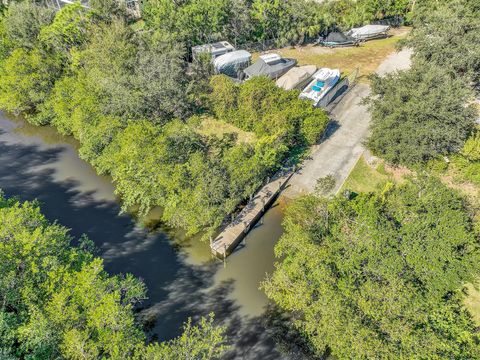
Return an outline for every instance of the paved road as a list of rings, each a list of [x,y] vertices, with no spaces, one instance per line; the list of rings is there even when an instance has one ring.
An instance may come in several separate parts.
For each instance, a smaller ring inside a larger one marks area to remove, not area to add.
[[[336,186],[335,191],[339,189],[364,150],[362,143],[368,133],[370,115],[366,107],[361,103],[363,98],[369,95],[370,89],[367,84],[358,84],[348,92],[331,113],[332,122],[327,129],[326,138],[322,143],[313,148],[310,158],[303,163],[301,168],[291,179],[288,187],[282,195],[292,198],[313,191],[318,179],[332,174],[336,180]],[[376,72],[382,76],[396,70],[407,69],[410,65],[410,57],[411,53],[408,49],[389,55],[379,67]]]

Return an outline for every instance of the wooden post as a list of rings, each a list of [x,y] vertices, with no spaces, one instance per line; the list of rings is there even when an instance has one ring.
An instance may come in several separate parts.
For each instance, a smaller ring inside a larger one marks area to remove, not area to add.
[[[210,247],[213,243],[213,240],[211,234],[210,237]]]
[[[224,245],[224,256],[223,258],[224,268],[226,268],[226,256],[227,248],[225,243]]]
[[[247,234],[249,230],[249,227],[247,223],[245,221],[244,224],[244,233]]]

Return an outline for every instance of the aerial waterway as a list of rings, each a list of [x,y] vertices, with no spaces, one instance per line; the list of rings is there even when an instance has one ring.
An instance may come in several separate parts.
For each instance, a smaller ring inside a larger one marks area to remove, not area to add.
[[[152,337],[161,340],[171,339],[180,333],[182,324],[189,316],[194,318],[214,311],[218,322],[227,326],[231,348],[225,359],[288,359],[292,357],[279,352],[274,340],[275,332],[264,315],[268,300],[259,288],[259,283],[273,268],[274,257],[273,248],[281,234],[282,202],[275,204],[265,215],[263,224],[253,229],[245,239],[245,245],[228,258],[226,268],[222,262],[212,259],[209,243],[202,243],[197,240],[184,240],[180,234],[162,229],[149,230],[128,214],[119,215],[120,206],[114,194],[114,189],[109,178],[97,175],[91,166],[78,157],[76,140],[61,136],[52,128],[31,126],[22,120],[0,113],[0,188],[9,196],[18,196],[23,200],[38,199],[46,216],[70,228],[73,236],[77,238],[85,233],[96,243],[97,255],[104,259],[106,269],[111,273],[131,273],[143,280],[147,286],[149,299],[143,303],[138,316],[147,326]]]

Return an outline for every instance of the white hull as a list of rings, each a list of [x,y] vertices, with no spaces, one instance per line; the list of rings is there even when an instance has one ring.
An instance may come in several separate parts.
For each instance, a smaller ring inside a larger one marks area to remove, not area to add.
[[[335,85],[339,81],[340,77],[340,71],[337,69],[321,68],[313,75],[313,79],[308,85],[302,92],[299,97],[302,99],[307,99],[312,101],[314,106],[317,106],[319,102]]]

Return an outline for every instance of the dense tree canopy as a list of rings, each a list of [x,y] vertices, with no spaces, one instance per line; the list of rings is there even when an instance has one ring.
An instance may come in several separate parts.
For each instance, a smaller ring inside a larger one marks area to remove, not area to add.
[[[308,37],[315,37],[321,32],[335,27],[348,28],[388,17],[396,16],[405,17],[409,12],[414,1],[410,0],[394,0],[388,1],[366,0],[342,0],[326,1],[322,3],[308,0],[287,0],[283,1],[259,0],[248,1],[240,0],[191,0],[176,2],[165,0],[149,0],[144,2],[142,14],[148,28],[153,29],[159,29],[171,35],[174,39],[183,41],[190,45],[228,39],[237,45],[253,42],[266,42],[278,45],[284,45],[292,43],[301,43]]]
[[[66,228],[56,223],[51,223],[42,215],[36,202],[21,202],[0,195],[0,281],[0,358],[5,359],[114,359],[215,359],[223,352],[223,330],[213,325],[212,319],[202,319],[198,326],[192,325],[190,321],[185,325],[183,336],[168,343],[146,345],[144,334],[136,323],[132,309],[134,305],[145,298],[145,286],[131,275],[111,276],[104,271],[102,260],[93,256],[90,251],[91,243],[87,238],[80,239],[78,248],[71,245],[73,241]]]
[[[231,123],[247,131],[252,131],[258,136],[275,136],[285,145],[291,147],[298,143],[309,145],[315,144],[320,138],[329,119],[322,110],[309,106],[305,106],[306,102],[298,99],[299,91],[284,91],[278,87],[269,79],[265,77],[256,77],[238,86],[225,76],[214,76],[211,81],[213,91],[210,96],[213,110],[218,118]]]
[[[476,114],[473,108],[467,106],[473,98],[475,84],[480,76],[480,9],[478,2],[470,0],[451,0],[443,2],[419,2],[414,13],[414,28],[406,44],[413,49],[413,64],[410,70],[373,80],[372,95],[369,101],[372,114],[372,133],[367,143],[373,152],[396,164],[411,165],[424,162],[445,155],[459,152],[473,127]]]
[[[474,359],[480,356],[479,340],[472,319],[463,306],[461,287],[479,275],[479,246],[463,201],[457,194],[434,179],[409,180],[402,185],[387,184],[381,192],[357,195],[353,200],[335,198],[330,201],[312,196],[302,198],[289,207],[284,221],[285,233],[275,248],[276,256],[282,259],[271,278],[265,282],[264,287],[268,296],[284,309],[292,311],[296,319],[294,324],[309,340],[316,351],[321,354],[328,350],[337,358],[394,359],[426,358],[431,359],[459,358]]]
[[[463,76],[467,82],[471,79],[478,83],[480,79],[480,3],[475,0],[448,0],[437,2],[419,2],[414,17],[413,30],[407,44],[415,50],[414,57],[419,60],[435,64],[449,71],[453,77]]]
[[[373,96],[370,100],[370,108],[372,113],[371,134],[368,145],[373,152],[385,159],[396,164],[410,165],[425,162],[443,155],[459,151],[473,126],[475,115],[473,108],[464,107],[472,94],[462,78],[452,78],[448,70],[433,65],[424,64],[415,66],[411,70],[393,74],[383,78],[375,77],[372,82],[372,92]]]

